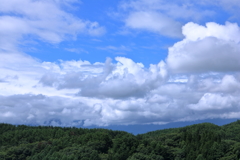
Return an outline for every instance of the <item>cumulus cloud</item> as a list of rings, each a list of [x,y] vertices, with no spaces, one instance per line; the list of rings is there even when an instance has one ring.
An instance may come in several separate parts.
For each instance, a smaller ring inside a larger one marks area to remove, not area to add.
[[[183,33],[186,38],[177,43],[173,46],[169,48],[169,54],[166,60],[170,69],[174,72],[180,73],[195,72],[216,72],[239,71],[240,69],[240,30],[239,26],[235,23],[226,22],[226,25],[220,25],[213,22],[205,24],[207,26],[203,26],[190,22],[183,26]]]
[[[94,88],[90,90],[87,88],[83,88],[80,92],[79,94],[83,96],[94,96],[107,98],[111,97],[116,98],[141,97],[145,95],[146,93],[154,88],[158,85],[163,82],[166,76],[165,73],[164,62],[161,62],[157,65],[151,65],[151,66],[148,70],[144,70],[143,65],[140,63],[135,63],[131,60],[126,58],[120,57],[115,58],[118,62],[115,68],[115,70],[99,83],[97,86],[93,87]]]
[[[87,65],[82,65],[82,70],[78,71],[65,72],[67,74],[59,74],[47,73],[42,76],[39,83],[48,86],[54,86],[58,89],[80,89],[79,93],[76,95],[89,97],[110,98],[122,98],[143,96],[149,91],[153,89],[157,86],[165,81],[167,77],[167,73],[165,64],[162,60],[158,65],[151,65],[149,69],[145,69],[142,63],[136,63],[129,59],[122,57],[118,57],[115,60],[119,63],[115,64],[112,64],[111,59],[108,58],[104,64],[99,63],[97,64],[89,65],[89,67],[94,67],[101,68],[101,72],[92,72],[86,71],[83,67]]]
[[[39,39],[46,42],[53,43],[58,43],[68,39],[76,39],[78,34],[87,34],[95,36],[103,34],[106,30],[96,22],[86,21],[88,20],[82,20],[64,11],[61,6],[65,4],[60,1],[39,1],[25,0],[21,1],[15,0],[10,1],[6,0],[1,0],[0,13],[1,13],[0,20],[0,34],[1,38],[0,43],[0,49],[7,51],[11,51],[16,50],[17,45],[21,44],[19,40],[23,41],[26,36],[29,39]],[[70,4],[70,0],[69,2],[66,4]]]
[[[240,109],[238,105],[237,105],[239,102],[239,98],[236,97],[231,95],[216,94],[210,93],[205,93],[201,98],[197,104],[193,104],[189,107],[195,110],[208,110],[206,111],[213,110],[218,110],[218,111],[223,109],[224,110],[228,110],[232,108],[236,108],[238,110]]]

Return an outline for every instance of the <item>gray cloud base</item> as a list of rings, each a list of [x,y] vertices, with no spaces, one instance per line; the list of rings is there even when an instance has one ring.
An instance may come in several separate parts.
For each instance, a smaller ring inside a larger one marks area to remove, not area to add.
[[[49,63],[38,64],[38,71],[35,76],[32,72],[31,77],[23,71],[19,72],[13,72],[19,79],[9,77],[7,84],[12,91],[10,93],[2,87],[7,85],[0,82],[1,93],[0,100],[1,111],[0,114],[0,122],[19,124],[34,124],[64,126],[84,125],[82,126],[97,125],[101,126],[112,125],[143,124],[163,124],[171,122],[196,120],[214,118],[238,118],[240,111],[240,73],[235,71],[230,73],[222,72],[194,74],[173,74],[169,75],[167,64],[162,61],[158,64],[146,68],[141,64],[126,58],[117,57],[117,63],[113,64],[109,59],[104,63],[91,64],[85,61],[63,61],[59,64]],[[5,74],[12,74],[7,70],[1,70]],[[27,76],[23,80],[25,73]],[[36,84],[29,86],[26,84]],[[11,68],[12,71],[17,69]]]

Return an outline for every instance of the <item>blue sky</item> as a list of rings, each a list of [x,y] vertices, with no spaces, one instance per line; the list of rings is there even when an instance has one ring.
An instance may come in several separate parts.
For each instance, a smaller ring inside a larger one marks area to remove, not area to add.
[[[71,0],[0,0],[0,122],[18,124],[68,126],[99,127],[109,127],[122,129],[127,126],[144,126],[146,130],[152,126],[171,126],[195,123],[204,121],[227,121],[240,118],[240,29],[239,24],[240,4],[238,0],[221,0],[205,1],[175,0],[170,2],[165,0],[118,0],[114,1],[106,0],[89,0],[85,1]]]

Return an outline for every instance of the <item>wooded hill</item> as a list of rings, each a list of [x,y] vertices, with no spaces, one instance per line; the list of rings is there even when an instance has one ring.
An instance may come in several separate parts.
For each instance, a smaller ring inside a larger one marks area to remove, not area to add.
[[[21,125],[0,124],[0,159],[3,160],[83,160],[165,160],[240,160],[240,120],[237,121],[223,126],[219,126],[209,123],[203,123],[180,128],[167,129],[155,131],[135,136],[129,133],[122,131],[115,131],[104,129],[93,129],[71,128],[52,127],[40,126],[36,127]]]

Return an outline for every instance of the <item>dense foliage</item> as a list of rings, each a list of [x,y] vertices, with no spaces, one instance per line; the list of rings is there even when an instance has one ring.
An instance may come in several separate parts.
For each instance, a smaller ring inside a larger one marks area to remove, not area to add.
[[[236,160],[240,159],[240,120],[223,126],[218,126],[213,124],[207,123],[198,124],[180,128],[160,130],[135,136],[129,133],[121,131],[115,131],[103,129],[89,129],[75,128],[47,127],[42,126],[34,127],[22,125],[17,126],[8,124],[0,124],[0,159],[7,160],[80,160],[78,159],[85,160]]]

